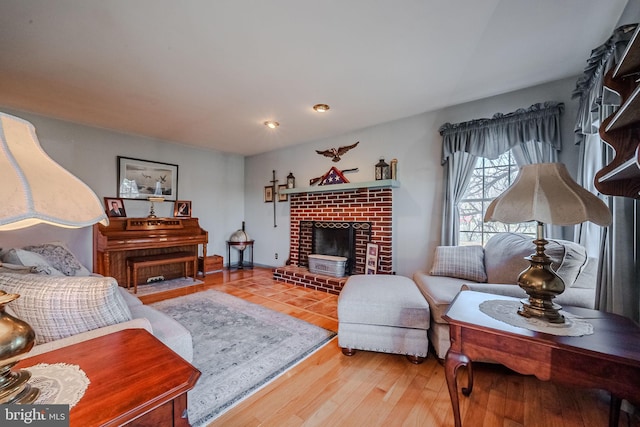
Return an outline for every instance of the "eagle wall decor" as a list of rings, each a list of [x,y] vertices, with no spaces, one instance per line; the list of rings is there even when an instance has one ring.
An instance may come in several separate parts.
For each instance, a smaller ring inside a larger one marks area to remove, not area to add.
[[[333,162],[337,162],[341,160],[340,156],[345,154],[350,150],[356,147],[359,143],[359,141],[351,145],[337,148],[339,149],[333,148],[322,151],[320,150],[315,150],[319,154],[327,157],[331,157]]]

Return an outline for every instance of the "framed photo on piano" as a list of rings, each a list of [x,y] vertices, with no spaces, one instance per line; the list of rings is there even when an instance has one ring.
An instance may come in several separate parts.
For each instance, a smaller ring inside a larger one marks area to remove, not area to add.
[[[176,201],[174,205],[174,217],[191,217],[191,201],[187,201],[181,200],[180,201]]]
[[[120,198],[114,198],[104,197],[105,206],[108,217],[127,217],[126,213],[123,200]]]
[[[118,197],[125,199],[147,199],[150,197],[162,197],[166,200],[177,201],[178,179],[178,165],[132,158],[118,156]]]

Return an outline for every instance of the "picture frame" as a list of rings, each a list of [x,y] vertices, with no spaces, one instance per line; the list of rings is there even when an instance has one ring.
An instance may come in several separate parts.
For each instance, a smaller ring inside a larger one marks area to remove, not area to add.
[[[264,189],[264,202],[266,203],[273,202],[274,200],[273,190],[273,186],[265,186]]]
[[[105,209],[108,217],[127,217],[124,205],[124,202],[122,198],[112,197],[104,197]]]
[[[283,195],[282,190],[286,190],[288,188],[286,184],[284,184],[278,186],[278,201],[280,202],[284,202],[288,201],[288,194],[284,194]]]
[[[377,274],[378,267],[378,263],[379,245],[374,243],[367,243],[366,255],[365,262],[365,274]]]
[[[119,156],[117,157],[118,169],[118,186],[117,191],[118,197],[124,199],[147,199],[154,196],[162,197],[166,200],[173,201],[177,200],[178,188],[178,165],[166,163]]]
[[[174,204],[174,211],[173,213],[174,217],[190,218],[192,210],[191,207],[191,201],[180,200],[176,200]]]

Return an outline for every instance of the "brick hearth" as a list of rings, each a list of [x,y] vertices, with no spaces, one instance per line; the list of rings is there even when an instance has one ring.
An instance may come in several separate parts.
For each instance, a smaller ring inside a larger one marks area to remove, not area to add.
[[[378,274],[392,274],[392,188],[360,188],[346,191],[297,193],[290,195],[290,266],[274,269],[274,278],[284,282],[298,285],[335,294],[339,293],[347,279],[314,274],[310,273],[306,266],[299,265],[300,221],[326,221],[371,222],[371,242],[379,245]],[[356,265],[364,265],[365,250],[359,250],[356,256]]]

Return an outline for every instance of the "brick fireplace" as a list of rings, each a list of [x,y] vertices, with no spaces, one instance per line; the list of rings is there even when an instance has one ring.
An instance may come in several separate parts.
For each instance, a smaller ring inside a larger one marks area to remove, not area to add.
[[[331,293],[339,294],[346,279],[313,274],[308,271],[305,250],[307,238],[306,231],[300,226],[311,221],[365,223],[370,223],[370,242],[379,244],[378,274],[392,274],[392,188],[357,188],[341,191],[307,192],[290,194],[290,265],[274,269],[274,278],[281,281]],[[356,258],[352,274],[362,274],[366,249],[366,241],[364,246],[360,243],[356,245]]]

